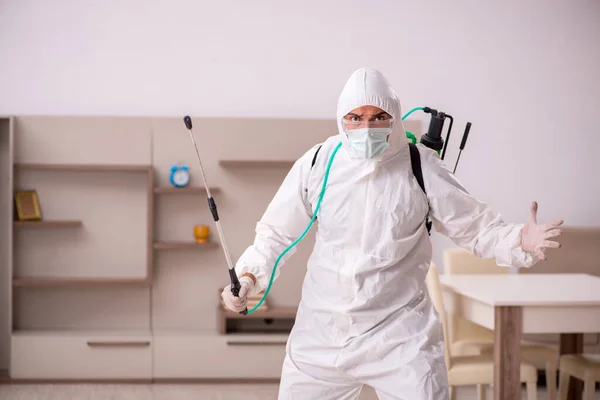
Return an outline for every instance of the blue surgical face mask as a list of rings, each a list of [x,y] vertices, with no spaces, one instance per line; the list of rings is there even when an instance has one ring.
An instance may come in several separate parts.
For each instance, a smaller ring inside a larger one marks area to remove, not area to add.
[[[359,128],[361,129],[345,130],[349,140],[348,143],[350,153],[358,158],[363,158],[367,159],[376,157],[382,154],[389,146],[387,138],[391,131],[391,128]]]

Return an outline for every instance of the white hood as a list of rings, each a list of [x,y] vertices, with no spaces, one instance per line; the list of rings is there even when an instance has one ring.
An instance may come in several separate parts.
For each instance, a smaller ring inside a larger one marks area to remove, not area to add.
[[[401,118],[402,114],[400,100],[387,80],[379,71],[368,68],[362,68],[355,71],[347,81],[342,91],[338,101],[337,114],[337,121],[339,134],[343,143],[343,147],[347,149],[348,139],[343,127],[342,119],[349,112],[359,107],[367,105],[375,106],[387,112],[393,117],[394,121],[393,127],[388,140],[389,146],[381,156],[373,159],[376,162],[382,162],[387,160],[399,153],[405,147],[408,142]]]

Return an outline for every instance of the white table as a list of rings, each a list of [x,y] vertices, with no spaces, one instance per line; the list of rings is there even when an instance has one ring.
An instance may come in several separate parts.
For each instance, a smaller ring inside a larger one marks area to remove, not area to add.
[[[444,275],[440,277],[444,290],[448,293],[446,305],[447,310],[479,325],[495,331],[494,360],[494,399],[499,400],[521,399],[520,370],[520,346],[522,333],[559,333],[561,337],[561,354],[569,354],[583,352],[583,333],[600,333],[600,277],[584,274],[513,274],[503,275],[489,274],[487,275]],[[572,381],[569,400],[580,399],[582,386]]]

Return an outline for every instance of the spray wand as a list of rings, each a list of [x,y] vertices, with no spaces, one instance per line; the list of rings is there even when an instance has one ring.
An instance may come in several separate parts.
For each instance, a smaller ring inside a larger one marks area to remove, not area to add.
[[[238,278],[230,255],[219,219],[216,202],[213,198],[208,184],[206,178],[202,163],[192,130],[192,122],[190,116],[185,116],[184,121],[185,125],[188,130],[192,142],[194,146],[201,173],[208,199],[209,208],[212,214],[218,232],[225,257],[228,265],[231,284],[231,291],[234,296],[239,297],[239,292],[241,288],[241,285]],[[239,313],[245,315],[249,313],[248,312],[247,308]]]

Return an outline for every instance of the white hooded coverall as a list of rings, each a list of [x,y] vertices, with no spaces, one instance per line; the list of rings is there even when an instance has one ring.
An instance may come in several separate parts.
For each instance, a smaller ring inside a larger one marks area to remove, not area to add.
[[[521,226],[505,224],[500,215],[469,195],[434,151],[419,145],[426,195],[421,190],[412,172],[399,99],[385,78],[377,71],[365,68],[355,71],[348,80],[339,99],[337,112],[338,134],[325,140],[312,169],[311,163],[318,145],[309,150],[294,164],[257,226],[255,241],[242,255],[236,265],[237,274],[252,273],[257,279],[254,294],[267,288],[274,262],[283,250],[300,236],[310,221],[316,206],[330,154],[339,142],[343,143],[332,164],[327,187],[317,218],[316,243],[309,260],[296,319],[287,343],[279,394],[279,400],[298,399],[333,400],[358,399],[362,386],[367,385],[375,389],[380,399],[425,400],[443,400],[449,397],[441,322],[427,293],[425,279],[432,256],[432,246],[424,223],[428,212],[436,230],[452,239],[455,244],[485,258],[494,257],[499,265],[529,267],[537,261],[534,256],[519,249]],[[395,119],[386,152],[374,159],[354,159],[347,150],[348,140],[341,121],[348,112],[365,105],[377,106],[388,113]],[[280,262],[275,276],[285,261],[293,254],[291,249]]]

